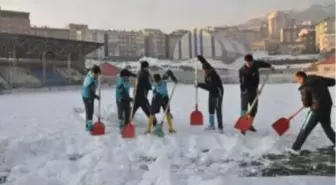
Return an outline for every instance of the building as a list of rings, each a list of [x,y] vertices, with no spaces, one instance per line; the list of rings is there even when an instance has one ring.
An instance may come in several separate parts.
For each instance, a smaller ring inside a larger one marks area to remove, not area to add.
[[[69,38],[73,40],[84,40],[84,36],[81,35],[81,31],[86,30],[88,30],[88,25],[81,24],[77,24],[71,23],[70,24],[69,23],[67,27],[69,30]]]
[[[231,64],[234,60],[247,53],[247,51],[244,45],[236,40],[226,37],[220,34],[224,32],[210,33],[209,31],[202,29],[195,29],[184,34],[175,46],[173,54],[173,60],[185,60],[194,58],[197,55],[203,55],[204,57],[222,61],[227,64]]]
[[[318,63],[317,64],[315,70],[307,72],[310,74],[314,74],[323,76],[333,78],[335,78],[335,55],[333,55],[322,61]]]
[[[280,39],[280,33],[282,28],[285,28],[294,27],[295,23],[295,21],[294,19],[289,17],[289,15],[283,12],[273,12],[268,15],[268,34],[270,38],[276,39]]]
[[[334,48],[335,50],[335,34],[322,34],[324,35],[320,35],[319,46],[320,53],[321,52],[328,52],[333,50]]]
[[[303,41],[305,48],[305,53],[316,53],[317,51],[315,40],[316,36],[315,30],[312,30],[310,31],[302,37],[304,38]]]
[[[301,31],[301,28],[297,27],[291,27],[287,28],[281,28],[280,33],[280,42],[283,43],[293,43],[297,41],[295,40],[297,40],[299,36],[299,32]]]
[[[259,31],[263,37],[264,38],[268,37],[268,24],[266,23],[264,23],[260,26]]]
[[[328,18],[327,18],[315,25],[316,39],[316,44],[317,48],[321,49],[320,47],[320,43],[322,35],[329,34],[335,34],[335,17],[330,17]]]
[[[1,6],[0,8],[0,32],[4,32],[22,34],[28,34],[30,29],[30,13],[25,12],[11,11],[5,10],[1,10]]]
[[[68,29],[57,28],[41,27],[31,27],[29,33],[29,34],[38,36],[54,38],[63,39],[70,39],[70,30]]]
[[[172,32],[168,35],[168,44],[167,44],[169,48],[168,49],[168,58],[173,59],[174,57],[174,50],[176,46],[177,48],[178,43],[184,34],[188,33],[188,30],[176,30]]]
[[[145,56],[149,57],[160,58],[166,58],[166,37],[164,33],[161,30],[157,29],[145,29],[141,31],[143,32],[145,39]]]
[[[107,45],[108,55],[109,57],[113,57],[120,56],[119,43],[118,45],[119,39],[119,32],[115,30],[108,30],[107,33]]]
[[[119,51],[120,57],[124,57],[126,59],[136,59],[145,56],[145,38],[142,32],[140,31],[118,31],[118,39]]]

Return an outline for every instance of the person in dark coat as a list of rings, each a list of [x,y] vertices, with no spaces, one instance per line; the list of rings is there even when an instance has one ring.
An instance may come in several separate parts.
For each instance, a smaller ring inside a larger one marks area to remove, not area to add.
[[[139,108],[141,108],[148,118],[150,118],[151,112],[151,107],[147,96],[149,91],[152,89],[151,78],[151,76],[149,70],[149,63],[146,61],[141,61],[140,66],[141,64],[141,68],[137,75],[136,86],[135,85],[136,91],[135,98],[133,108],[132,117],[134,117],[134,115],[138,109]],[[155,117],[154,116],[153,126],[155,126],[157,121]]]
[[[208,104],[209,118],[209,126],[205,129],[210,130],[215,130],[215,114],[216,112],[218,129],[222,132],[223,132],[222,113],[222,104],[224,92],[224,87],[223,89],[222,81],[220,77],[213,67],[209,64],[203,56],[199,55],[197,57],[200,62],[205,73],[205,78],[204,83],[199,83],[198,82],[197,87],[201,88],[209,92]]]
[[[299,151],[304,143],[306,139],[311,132],[318,123],[320,123],[325,133],[331,142],[335,145],[335,133],[331,125],[331,113],[333,104],[331,95],[328,88],[329,87],[335,86],[335,79],[320,76],[312,75],[307,76],[305,72],[300,71],[296,73],[296,82],[301,85],[299,89],[301,96],[301,100],[304,107],[309,107],[310,111],[307,116],[307,119],[302,128],[298,136],[291,149],[295,151]]]
[[[245,63],[239,70],[240,92],[241,90],[241,116],[242,116],[246,115],[248,110],[248,106],[251,105],[257,96],[259,92],[258,93],[258,89],[260,78],[259,69],[262,68],[269,68],[273,69],[271,65],[268,63],[261,61],[254,60],[252,54],[248,54],[244,57]],[[254,119],[257,113],[258,105],[258,101],[257,101],[251,111],[249,115],[252,119]],[[254,132],[257,130],[252,126],[249,130]],[[245,134],[245,131],[241,133]]]

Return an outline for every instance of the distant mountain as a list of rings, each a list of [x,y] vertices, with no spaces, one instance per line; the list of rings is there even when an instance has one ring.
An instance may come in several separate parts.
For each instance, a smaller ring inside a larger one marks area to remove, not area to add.
[[[305,21],[308,20],[312,21],[314,23],[318,22],[326,18],[327,17],[335,17],[335,2],[333,2],[327,5],[317,5],[317,4],[310,6],[310,7],[303,10],[290,10],[284,11],[299,22]],[[267,20],[267,14],[263,17],[257,18],[253,18],[244,23],[244,25],[252,26],[256,26],[259,25]]]

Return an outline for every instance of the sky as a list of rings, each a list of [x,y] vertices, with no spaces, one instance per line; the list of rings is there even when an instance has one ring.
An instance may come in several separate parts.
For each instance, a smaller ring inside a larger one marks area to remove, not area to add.
[[[248,19],[263,16],[270,12],[278,10],[301,9],[308,7],[312,4],[317,3],[330,2],[330,0],[0,0],[0,8],[6,10],[12,10],[30,12],[31,25],[63,28],[69,23],[89,24],[89,28],[98,29],[123,29],[127,30],[149,28],[157,28],[167,32],[177,29],[191,29],[197,27],[233,25],[242,23]]]

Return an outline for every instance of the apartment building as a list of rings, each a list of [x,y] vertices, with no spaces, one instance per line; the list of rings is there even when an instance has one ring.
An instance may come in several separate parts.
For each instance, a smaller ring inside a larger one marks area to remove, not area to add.
[[[320,50],[321,51],[328,45],[332,46],[329,43],[333,42],[328,38],[332,38],[335,33],[335,17],[330,17],[328,18],[327,18],[315,25],[316,39],[316,45]],[[321,41],[326,43],[320,43]],[[335,40],[335,37],[334,38]]]
[[[1,6],[0,9],[0,32],[14,33],[19,34],[29,34],[30,26],[30,13],[24,12],[15,11],[1,10]]]
[[[335,50],[335,34],[322,34],[324,35],[320,35],[319,46],[320,53],[321,52],[328,52],[333,50],[334,48]]]
[[[144,34],[145,42],[145,56],[149,57],[160,58],[165,58],[166,56],[166,39],[165,35],[161,30],[157,29],[146,29],[142,30],[143,34]]]
[[[287,14],[283,12],[273,12],[268,15],[268,36],[271,38],[280,40],[280,33],[282,28],[289,28],[294,27],[296,21]]]
[[[136,58],[145,56],[145,38],[142,32],[140,31],[118,31],[118,38],[119,52],[119,56],[120,56],[127,58]]]
[[[38,36],[54,38],[63,39],[70,39],[70,30],[68,29],[58,28],[40,27],[31,27],[29,33],[29,34]]]

